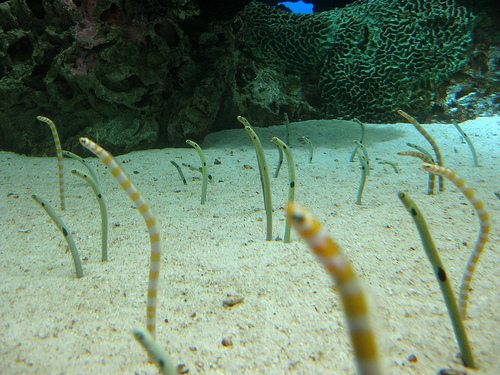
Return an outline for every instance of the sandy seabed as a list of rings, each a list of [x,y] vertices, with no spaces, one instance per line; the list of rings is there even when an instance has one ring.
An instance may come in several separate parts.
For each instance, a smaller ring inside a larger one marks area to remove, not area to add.
[[[274,216],[274,241],[265,241],[265,214],[255,152],[244,129],[210,134],[203,143],[213,181],[209,183],[207,204],[200,205],[200,173],[183,168],[189,183],[184,186],[170,161],[200,165],[193,148],[139,151],[116,157],[149,203],[161,224],[163,254],[159,294],[157,338],[176,364],[184,364],[190,373],[249,374],[355,374],[356,368],[339,296],[332,288],[332,280],[294,232],[290,245],[282,242],[285,224],[283,210],[287,197],[288,180],[286,163],[272,183]],[[38,193],[59,211],[57,165],[55,157],[28,157],[0,151],[0,374],[154,374],[159,372],[130,334],[133,328],[145,326],[146,298],[150,246],[144,221],[120,187],[96,157],[87,159],[99,176],[109,212],[109,262],[100,261],[100,217],[96,200],[86,184],[68,171],[81,167],[75,160],[65,160],[66,211],[62,215],[75,240],[83,262],[84,277],[77,280],[66,242],[42,209],[30,197]],[[446,192],[427,196],[427,177],[416,158],[398,156],[397,151],[410,150],[407,141],[429,148],[424,138],[409,124],[367,125],[365,143],[371,159],[371,172],[366,184],[362,205],[355,204],[360,175],[359,162],[348,162],[360,129],[356,123],[340,121],[309,121],[291,124],[291,144],[295,158],[297,181],[296,200],[313,211],[343,248],[363,282],[379,344],[381,361],[386,374],[434,374],[445,367],[465,370],[457,356],[459,351],[443,299],[412,220],[396,195],[401,190],[409,193],[425,215],[454,289],[458,290],[464,267],[477,238],[479,224],[474,209],[458,189],[447,181]],[[440,146],[446,165],[461,175],[485,202],[494,226],[473,280],[466,327],[480,370],[466,370],[470,374],[500,374],[500,267],[498,225],[500,202],[494,193],[500,191],[500,117],[488,117],[460,124],[475,144],[481,166],[474,167],[469,149],[451,124],[424,125]],[[273,135],[285,139],[285,126],[256,129],[265,147],[269,168],[274,170],[278,153],[269,140]],[[297,139],[306,135],[316,147],[313,162],[308,163],[308,149]],[[243,296],[244,302],[231,308],[222,305],[227,296]],[[397,175],[390,165],[380,164],[381,159],[398,163],[400,171]],[[222,346],[222,339],[231,339],[232,346]]]

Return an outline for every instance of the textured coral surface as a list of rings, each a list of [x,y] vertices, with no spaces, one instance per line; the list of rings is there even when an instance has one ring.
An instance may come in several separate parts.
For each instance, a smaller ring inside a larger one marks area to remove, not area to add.
[[[451,0],[412,1],[396,0],[361,1],[343,8],[312,15],[298,15],[285,12],[254,1],[246,7],[244,19],[245,26],[242,38],[257,58],[285,69],[296,71],[302,74],[317,76],[324,113],[339,117],[358,117],[365,120],[392,120],[395,109],[400,107],[419,112],[429,112],[434,98],[433,88],[444,82],[467,62],[467,51],[471,47],[474,16],[468,9]]]

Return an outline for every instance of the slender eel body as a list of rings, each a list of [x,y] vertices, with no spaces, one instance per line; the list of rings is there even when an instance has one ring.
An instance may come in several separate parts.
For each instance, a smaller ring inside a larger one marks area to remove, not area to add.
[[[272,238],[272,203],[271,186],[268,168],[263,148],[259,138],[249,123],[247,119],[238,115],[237,120],[244,126],[247,133],[251,139],[255,149],[257,158],[261,182],[263,193],[263,197],[266,214],[266,240],[271,242]]]
[[[473,160],[474,166],[477,167],[479,166],[477,153],[473,144],[470,138],[469,137],[458,124],[453,124],[454,126],[461,135],[465,140],[471,152]]]
[[[279,174],[281,167],[283,163],[284,156],[283,151],[281,147],[277,146],[278,152],[278,161],[274,174],[274,178],[277,178]]]
[[[414,149],[418,152],[421,153],[427,157],[429,163],[435,164],[435,161],[431,153],[424,148],[420,146],[413,143],[408,142],[407,145],[408,146]]]
[[[360,146],[358,145],[363,143],[365,135],[365,126],[362,122],[357,119],[354,119],[354,122],[358,123],[360,125],[361,131],[359,140],[352,152],[349,161],[352,162],[354,161],[354,158],[358,151]]]
[[[101,261],[108,261],[108,222],[107,208],[100,188],[96,181],[91,177],[85,174],[78,170],[72,169],[71,172],[72,174],[76,175],[82,179],[90,186],[94,193],[96,198],[99,205],[101,218]]]
[[[77,278],[83,277],[83,273],[80,256],[78,252],[74,241],[70,232],[63,221],[51,206],[47,203],[41,198],[33,194],[32,197],[46,212],[51,218],[57,227],[63,235],[70,249],[74,264]]]
[[[53,121],[46,117],[42,116],[36,116],[37,120],[46,123],[50,128],[53,138],[55,144],[58,164],[58,174],[59,186],[60,206],[61,210],[65,211],[65,202],[64,179],[64,174],[63,159],[62,148],[57,129]]]
[[[193,147],[197,152],[199,156],[201,164],[202,183],[201,202],[202,206],[206,201],[207,188],[208,180],[207,165],[205,156],[202,149],[201,148],[197,143],[193,141],[188,139],[186,143]]]
[[[427,153],[412,151],[406,151],[402,152],[398,152],[398,155],[403,156],[410,156],[415,157],[420,159],[424,162],[429,163],[431,162],[431,157],[430,159]],[[428,192],[429,196],[434,194],[435,182],[435,175],[431,173],[428,177]]]
[[[361,205],[362,203],[362,197],[364,190],[368,173],[369,167],[367,159],[362,155],[358,154],[358,158],[360,163],[360,168],[361,172],[360,183],[357,194],[356,204]]]
[[[403,156],[410,156],[418,158],[425,162],[429,162],[431,161],[426,154],[420,152],[412,151],[405,151],[401,152],[398,152],[398,155]]]
[[[177,170],[182,182],[183,182],[184,185],[187,185],[187,182],[185,177],[180,166],[174,161],[170,161],[171,163]]]
[[[320,261],[331,275],[338,286],[347,321],[359,372],[362,375],[377,375],[382,374],[379,363],[375,335],[371,327],[367,303],[357,276],[347,257],[343,254],[338,244],[331,238],[318,220],[310,212],[293,202],[287,206],[287,214],[294,228],[309,245]]]
[[[82,164],[88,171],[90,175],[96,184],[98,187],[99,185],[99,180],[94,170],[89,164],[86,160],[75,154],[69,151],[65,150],[62,151],[64,157],[70,158],[75,160]]]
[[[290,149],[287,144],[277,137],[273,137],[271,142],[279,147],[286,156],[288,169],[289,181],[288,204],[294,202],[295,198],[296,182],[295,173],[295,166],[293,156]],[[290,234],[291,228],[288,216],[286,219],[284,240],[285,244],[290,242]]]
[[[314,147],[311,140],[307,137],[306,136],[302,136],[301,139],[306,145],[309,151],[309,163],[312,163],[314,155]]]
[[[442,263],[435,245],[429,230],[425,219],[412,199],[406,194],[401,191],[398,195],[401,201],[414,220],[427,256],[431,264],[433,271],[438,282],[451,320],[454,331],[462,356],[464,364],[468,367],[472,368],[476,368],[473,354],[463,322],[451,284],[448,279],[446,271]]]
[[[397,110],[398,114],[399,114],[410,122],[430,144],[436,156],[436,161],[439,166],[444,166],[443,159],[442,155],[438,146],[434,139],[430,135],[423,127],[423,126],[419,124],[417,120],[402,110]],[[444,184],[444,180],[442,176],[439,176],[439,191],[443,192],[445,189]]]
[[[366,173],[367,176],[371,175],[370,174],[370,159],[366,148],[363,143],[360,142],[356,140],[353,142],[358,146],[359,150],[361,150],[363,154],[364,160],[365,158],[367,168]]]
[[[399,168],[397,164],[393,162],[385,160],[380,160],[379,159],[378,164],[381,164],[390,165],[393,169],[396,174],[399,174]]]
[[[170,359],[160,345],[156,342],[154,338],[148,331],[139,328],[133,330],[133,334],[135,338],[147,352],[149,357],[158,365],[161,375],[177,375],[177,371]]]
[[[149,280],[147,296],[147,329],[154,338],[156,330],[156,314],[158,285],[161,257],[160,237],[159,228],[157,221],[149,206],[140,193],[115,160],[111,154],[95,143],[87,138],[80,138],[80,143],[86,148],[100,158],[103,163],[108,167],[108,169],[128,195],[144,218],[149,234],[151,246]]]
[[[466,318],[469,293],[470,287],[475,269],[478,262],[479,258],[483,251],[487,242],[491,228],[490,218],[488,213],[485,208],[485,204],[481,199],[477,198],[474,190],[466,185],[465,181],[458,176],[455,172],[446,168],[423,162],[422,167],[426,172],[443,176],[450,180],[463,194],[469,201],[475,209],[479,218],[480,228],[479,234],[473,251],[468,260],[462,279],[459,296],[459,303],[463,318]]]

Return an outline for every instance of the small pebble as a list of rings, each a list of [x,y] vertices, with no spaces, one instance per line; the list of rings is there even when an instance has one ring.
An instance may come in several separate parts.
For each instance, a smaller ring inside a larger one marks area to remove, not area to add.
[[[412,354],[408,356],[407,359],[409,362],[413,362],[413,363],[417,362],[417,358],[416,355]]]
[[[221,163],[221,161],[220,160],[216,158],[214,161],[215,166],[216,165],[220,165]]]
[[[243,302],[244,301],[244,297],[236,296],[228,296],[227,298],[222,301],[223,305],[227,307],[232,307],[237,305]]]
[[[225,337],[227,338],[223,338],[221,342],[224,347],[232,347],[233,345],[232,338],[230,337]]]
[[[438,375],[466,375],[466,372],[464,371],[453,369],[442,369],[438,371]]]
[[[190,372],[186,365],[182,363],[178,365],[177,365],[176,369],[178,374],[188,374]]]

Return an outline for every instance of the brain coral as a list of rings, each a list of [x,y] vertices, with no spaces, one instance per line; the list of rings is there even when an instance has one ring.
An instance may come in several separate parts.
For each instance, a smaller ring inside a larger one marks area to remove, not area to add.
[[[242,44],[250,49],[255,58],[268,62],[280,69],[308,76],[316,76],[321,96],[322,110],[324,114],[345,118],[357,117],[366,121],[379,121],[393,119],[395,108],[403,108],[415,113],[428,114],[436,97],[437,88],[467,62],[467,52],[471,45],[475,16],[466,7],[458,5],[454,0],[373,0],[359,1],[345,7],[311,15],[292,14],[258,2],[252,2],[244,10],[241,37]]]

